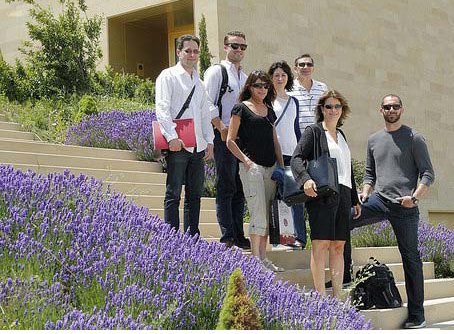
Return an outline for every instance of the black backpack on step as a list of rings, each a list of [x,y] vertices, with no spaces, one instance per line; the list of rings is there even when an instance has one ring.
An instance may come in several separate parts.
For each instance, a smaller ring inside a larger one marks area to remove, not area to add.
[[[369,309],[374,306],[380,309],[402,307],[402,300],[399,292],[396,286],[392,271],[384,264],[379,263],[375,258],[371,257],[370,262],[364,266],[357,272],[355,281],[359,281],[354,288],[352,292],[352,297],[353,303],[357,308],[362,310]]]

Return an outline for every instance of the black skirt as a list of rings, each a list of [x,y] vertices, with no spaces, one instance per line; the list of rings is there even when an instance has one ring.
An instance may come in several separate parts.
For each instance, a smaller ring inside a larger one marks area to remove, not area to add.
[[[310,233],[311,240],[342,240],[346,241],[349,237],[350,231],[351,199],[351,189],[343,185],[339,185],[339,194],[306,203],[306,207],[309,215]]]

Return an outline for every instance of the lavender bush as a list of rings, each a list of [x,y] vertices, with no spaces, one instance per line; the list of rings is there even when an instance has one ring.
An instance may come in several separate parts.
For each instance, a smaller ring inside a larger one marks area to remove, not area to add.
[[[152,126],[152,122],[157,119],[154,110],[144,110],[139,112],[125,113],[120,111],[102,112],[96,115],[91,115],[86,117],[75,126],[70,128],[65,142],[66,144],[102,148],[130,150],[136,153],[138,159],[144,161],[154,161],[153,149]],[[216,173],[213,161],[208,161],[205,166],[205,175],[204,196],[209,197],[215,197],[216,193]]]
[[[240,250],[230,249],[219,243],[211,243],[174,230],[143,207],[138,207],[127,201],[123,195],[109,191],[103,194],[101,182],[83,175],[76,176],[67,171],[61,174],[38,175],[30,171],[25,173],[10,166],[0,166],[0,303],[2,310],[0,317],[0,329],[214,329],[217,322],[229,275],[237,268],[241,268],[249,295],[254,299],[261,316],[264,329],[369,329],[370,325],[353,306],[330,298],[323,298],[315,292],[308,294],[294,286],[276,280],[275,274],[264,269],[256,258],[243,255]]]
[[[75,126],[70,128],[66,140],[65,144],[84,146],[115,149],[131,150],[135,152],[139,160],[149,161],[153,161],[152,121],[157,119],[154,110],[144,110],[130,113],[126,113],[119,111],[103,112],[85,117],[82,121]]]
[[[204,170],[205,174],[204,192],[203,195],[205,197],[216,197],[216,169],[215,165],[214,160],[209,160],[205,162]]]
[[[420,220],[418,230],[418,247],[423,261],[435,262],[435,271],[436,277],[454,277],[454,231],[441,224],[433,226]],[[353,246],[364,247],[397,246],[397,241],[391,225],[387,220],[379,223],[366,226],[352,230],[351,237]]]

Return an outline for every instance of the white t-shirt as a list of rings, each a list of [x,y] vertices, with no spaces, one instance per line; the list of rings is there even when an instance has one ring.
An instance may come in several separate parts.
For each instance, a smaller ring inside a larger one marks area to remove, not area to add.
[[[337,133],[338,144],[335,141],[327,131],[325,131],[326,136],[329,150],[330,158],[336,158],[338,173],[338,179],[339,183],[349,188],[352,188],[351,179],[351,154],[348,146],[342,134],[338,130]]]
[[[289,105],[284,115],[277,126],[276,129],[278,140],[280,144],[282,153],[283,155],[292,156],[295,148],[297,144],[297,139],[294,126],[297,115],[297,110],[295,101],[289,96],[288,98],[290,99]],[[278,120],[282,114],[286,104],[287,104],[287,100],[277,97],[273,103],[273,108],[275,113]]]

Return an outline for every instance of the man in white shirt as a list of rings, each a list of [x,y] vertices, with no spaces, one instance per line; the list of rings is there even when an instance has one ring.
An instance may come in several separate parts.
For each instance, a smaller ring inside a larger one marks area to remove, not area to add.
[[[189,226],[191,235],[200,234],[198,230],[200,210],[200,203],[204,185],[204,160],[212,158],[213,152],[213,142],[214,136],[211,124],[210,106],[205,90],[197,72],[194,68],[198,62],[200,41],[197,37],[190,35],[183,35],[178,38],[176,52],[179,59],[177,65],[163,70],[156,80],[156,115],[163,135],[169,143],[169,153],[166,158],[167,166],[166,193],[164,203],[164,220],[178,231],[180,222],[179,217],[179,211],[180,197],[183,183],[185,183],[184,218],[184,226],[185,232]],[[195,88],[188,107],[184,112],[180,119],[193,119],[196,142],[196,148],[185,147],[183,142],[178,136],[175,130],[176,125],[173,121],[190,95],[193,87]]]
[[[250,241],[244,237],[243,223],[244,209],[244,196],[241,181],[239,177],[238,161],[226,146],[226,138],[231,115],[231,111],[235,103],[238,103],[238,98],[247,78],[241,67],[241,62],[245,55],[247,46],[244,33],[237,31],[227,32],[224,41],[224,49],[226,53],[225,59],[219,64],[210,67],[204,75],[204,83],[210,100],[215,107],[212,111],[212,123],[215,127],[214,152],[217,174],[216,187],[217,191],[216,198],[216,212],[222,235],[220,241],[230,246],[234,245],[246,249],[250,249]],[[222,65],[226,70],[228,86],[224,93],[219,100],[223,79]]]
[[[295,59],[295,66],[296,80],[295,78],[292,91],[288,92],[289,95],[294,96],[298,99],[300,111],[300,119],[299,121],[301,133],[303,133],[306,127],[314,123],[315,121],[315,109],[319,99],[322,94],[327,91],[327,85],[311,78],[314,71],[314,60],[310,54],[303,54]]]

